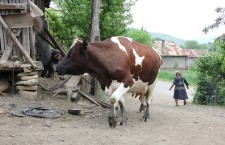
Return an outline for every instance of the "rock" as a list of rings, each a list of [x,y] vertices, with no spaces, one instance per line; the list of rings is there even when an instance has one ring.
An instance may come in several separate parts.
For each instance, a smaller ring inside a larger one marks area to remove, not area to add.
[[[25,73],[29,73],[33,71],[31,70],[33,69],[24,67],[23,70]]]
[[[37,91],[25,91],[21,90],[20,89],[19,94],[27,98],[28,96],[28,98],[31,97],[36,97],[37,95]]]
[[[26,80],[24,81],[28,80],[37,79],[38,77],[37,73],[36,75],[30,76],[23,76],[22,75],[21,80]]]
[[[16,76],[21,76],[19,77],[24,76],[30,76],[38,74],[38,72],[36,71],[27,73],[24,72],[20,73]]]
[[[32,66],[32,65],[28,63],[23,63],[25,64],[21,64],[21,68],[28,68]]]
[[[199,121],[194,121],[194,123],[199,123]]]
[[[21,81],[17,82],[16,85],[24,85],[31,86],[38,85],[38,79],[31,79],[33,80]]]
[[[39,86],[35,85],[33,86],[17,86],[16,89],[18,90],[22,90],[33,91],[37,91],[38,87]]]

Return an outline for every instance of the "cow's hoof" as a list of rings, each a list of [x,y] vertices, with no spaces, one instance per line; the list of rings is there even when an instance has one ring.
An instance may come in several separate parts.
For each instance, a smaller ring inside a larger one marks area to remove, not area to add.
[[[150,114],[147,112],[145,112],[143,118],[143,119],[146,123],[147,119],[150,119]]]
[[[127,122],[128,118],[126,117],[124,117],[120,123],[121,127],[123,125],[127,125]]]
[[[109,123],[110,128],[115,128],[117,125],[117,121],[116,116],[112,115],[109,115],[108,121]]]
[[[146,107],[144,104],[141,104],[139,110],[139,112],[145,111]]]

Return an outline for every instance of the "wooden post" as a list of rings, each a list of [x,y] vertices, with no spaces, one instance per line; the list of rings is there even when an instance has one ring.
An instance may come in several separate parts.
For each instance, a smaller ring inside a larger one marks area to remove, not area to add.
[[[30,48],[29,33],[29,28],[27,27],[28,28],[23,28],[22,33],[22,40],[23,48],[25,49],[29,56],[30,56]]]
[[[3,28],[5,28],[6,31],[14,42],[15,42],[16,46],[18,47],[20,51],[24,56],[29,63],[34,67],[32,68],[37,68],[37,66],[34,62],[30,57],[27,52],[26,52],[21,44],[13,33],[14,32],[11,32],[10,28],[8,26],[2,18],[2,16],[0,16],[0,24],[2,24]]]
[[[1,47],[1,51],[4,52],[4,46],[3,33],[3,29],[1,25],[0,28],[0,35],[2,35],[2,37],[0,37],[0,42],[1,46],[0,47]]]
[[[35,35],[33,31],[33,27],[32,29],[30,26],[29,35],[30,41],[29,39],[30,43],[30,55],[33,60],[36,60],[36,55],[35,42],[34,44],[35,40]]]
[[[57,48],[61,53],[63,57],[64,55],[65,57],[66,52],[65,54],[64,50],[57,42],[48,30],[49,29],[44,28],[45,31],[48,36],[52,42]]]
[[[100,41],[100,35],[99,22],[100,10],[100,6],[101,0],[93,0],[92,3],[92,25],[91,29],[90,40],[91,42],[96,41]],[[92,77],[92,84],[91,84],[94,89],[94,94],[92,95],[99,96],[100,88],[100,84],[97,79]]]

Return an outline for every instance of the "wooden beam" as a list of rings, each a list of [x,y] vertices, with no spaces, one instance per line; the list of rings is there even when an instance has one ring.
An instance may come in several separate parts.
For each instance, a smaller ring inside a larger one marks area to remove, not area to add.
[[[32,27],[33,25],[33,19],[31,15],[29,14],[31,13],[28,13],[24,14],[20,14],[12,15],[8,15],[2,16],[4,20],[10,28],[17,28]]]
[[[3,37],[4,33],[2,26],[0,24],[0,33],[1,37],[0,38],[0,42],[1,46],[0,46],[2,53],[5,49],[4,42],[4,37],[3,39],[4,35]]]
[[[10,28],[8,26],[2,18],[2,16],[0,16],[0,25],[1,23],[4,29],[5,27],[6,32],[8,32],[8,33],[13,41],[14,41],[16,45],[20,51],[24,56],[29,63],[34,67],[32,68],[37,68],[37,66],[34,62],[30,57],[26,51],[25,51],[23,47],[19,41],[13,33],[14,32],[11,32]]]
[[[93,99],[80,90],[78,90],[78,92],[88,99],[96,104],[96,105],[101,106],[98,102]]]
[[[12,70],[12,68],[14,68],[18,70],[22,70],[24,68],[29,67],[30,64],[26,63],[28,64],[24,63],[26,64],[22,63],[21,65],[21,62],[6,61],[4,62],[5,61],[0,61],[0,71],[3,70]],[[34,69],[38,71],[40,70],[43,70],[43,66],[41,61],[34,61],[34,62],[37,66],[38,67]]]
[[[57,48],[61,53],[63,57],[64,56],[67,54],[64,52],[64,50],[57,42],[48,30],[49,29],[44,28],[45,31],[48,36],[52,42]]]
[[[26,5],[24,4],[9,4],[1,3],[0,1],[0,10],[12,10],[17,9],[22,10],[26,9]]]
[[[23,28],[22,33],[22,40],[23,48],[25,49],[29,56],[30,56],[30,45],[29,32],[29,28],[27,27],[25,28]]]
[[[7,47],[5,47],[5,51],[4,51],[0,60],[1,61],[7,61],[13,49],[13,42],[11,41],[7,41],[10,43],[8,45],[4,45]]]

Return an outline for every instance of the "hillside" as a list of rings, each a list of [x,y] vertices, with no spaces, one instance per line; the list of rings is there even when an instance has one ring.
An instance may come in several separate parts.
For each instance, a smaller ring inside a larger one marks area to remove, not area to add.
[[[160,33],[154,32],[150,32],[150,35],[154,38],[159,38],[164,40],[168,40],[173,42],[181,46],[184,46],[184,43],[187,41],[167,34]],[[209,42],[213,43],[215,38],[217,37],[208,37],[210,38],[206,38],[192,39],[198,41],[199,44],[204,44]]]
[[[183,46],[185,42],[185,40],[171,36],[171,35],[160,33],[154,32],[150,32],[150,35],[154,38],[159,38],[164,40],[168,40],[173,42],[181,46],[182,45]]]

